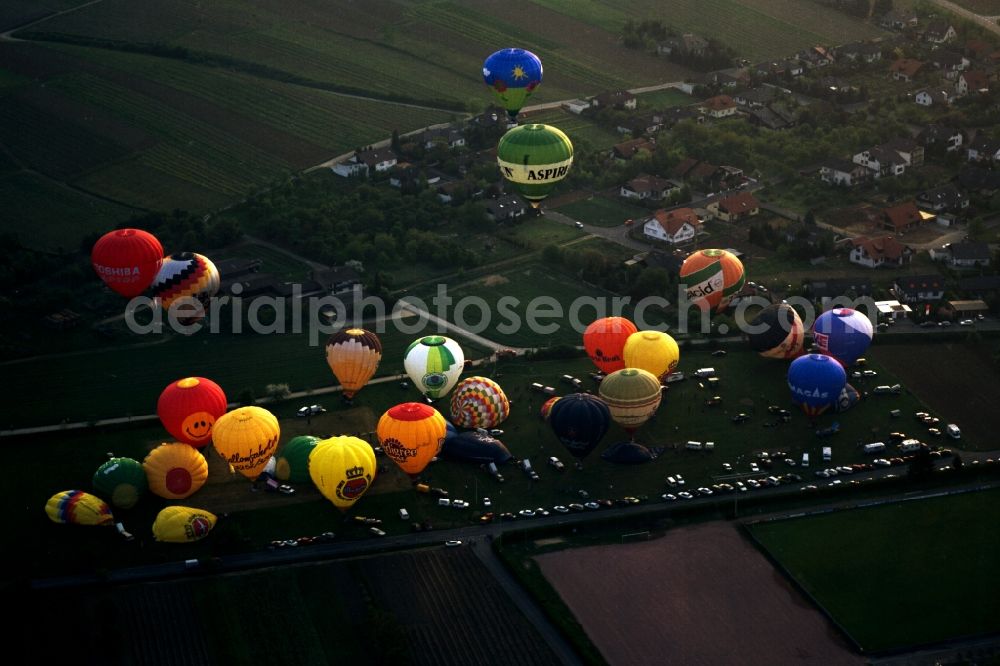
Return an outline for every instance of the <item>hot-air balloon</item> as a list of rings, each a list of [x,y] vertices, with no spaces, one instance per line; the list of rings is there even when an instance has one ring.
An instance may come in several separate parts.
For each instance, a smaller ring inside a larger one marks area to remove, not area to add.
[[[207,462],[201,452],[188,444],[178,443],[163,443],[148,454],[143,462],[143,466],[151,492],[166,499],[184,499],[198,491],[206,482],[208,475],[208,467]]]
[[[846,373],[840,363],[831,357],[820,354],[808,354],[797,358],[790,364],[788,372],[788,383],[793,401],[797,403],[810,418],[814,418],[835,404],[846,383]]]
[[[126,509],[131,509],[148,489],[148,482],[146,472],[142,464],[132,458],[124,457],[113,457],[98,468],[92,477],[92,485],[97,493],[110,499],[111,504],[117,508]]]
[[[202,377],[187,377],[171,383],[161,392],[157,404],[157,413],[166,430],[177,440],[199,448],[205,446],[210,441],[213,427],[218,418],[225,414],[227,407],[227,399],[221,387],[213,381]]]
[[[277,457],[274,474],[280,480],[295,483],[304,483],[310,480],[308,468],[308,459],[311,452],[319,441],[319,437],[304,435],[293,437],[284,445]]]
[[[326,357],[328,365],[342,387],[344,397],[349,400],[366,385],[376,371],[382,356],[382,346],[380,340],[376,334],[361,328],[351,328],[339,331],[330,337],[326,345]]]
[[[839,413],[846,411],[856,404],[860,398],[860,392],[848,382],[844,387],[839,394],[834,407],[835,411]]]
[[[584,347],[588,356],[601,372],[610,373],[624,368],[625,364],[622,354],[625,343],[629,336],[637,332],[637,328],[634,323],[623,317],[607,317],[596,320],[588,325],[583,334]]]
[[[208,535],[217,522],[217,517],[212,513],[205,510],[180,506],[170,506],[161,510],[154,521],[152,531],[156,541],[174,543],[185,543],[199,540]]]
[[[179,322],[183,324],[193,324],[205,316],[210,300],[220,289],[220,275],[214,263],[205,256],[191,252],[175,253],[164,258],[163,263],[151,286],[151,293],[168,313],[171,306],[177,304],[175,309]]]
[[[680,270],[680,283],[685,287],[687,298],[704,310],[714,309],[720,312],[727,307],[732,297],[744,287],[745,272],[741,261],[730,252],[720,249],[706,249],[694,252],[685,259]]]
[[[652,461],[658,456],[650,449],[634,441],[622,441],[609,446],[606,450],[601,453],[601,458],[606,461],[621,464],[640,464]]]
[[[483,77],[486,84],[492,91],[501,106],[505,109],[512,120],[516,120],[516,116],[534,90],[541,82],[543,74],[542,63],[536,55],[524,49],[518,48],[507,48],[495,52],[485,59],[483,66]]]
[[[560,398],[551,408],[548,421],[558,439],[574,457],[582,460],[596,447],[609,428],[611,417],[608,407],[601,399],[590,394],[574,393]]]
[[[309,474],[314,483],[323,495],[342,511],[346,511],[367,491],[373,481],[376,470],[375,454],[371,446],[365,441],[353,436],[337,436],[322,440],[318,443],[309,456]]]
[[[652,330],[644,330],[632,334],[627,340],[623,349],[623,356],[626,368],[638,368],[650,373],[657,378],[674,371],[679,361],[680,352],[679,347],[674,338],[663,332]]]
[[[141,294],[150,286],[160,270],[163,260],[163,248],[158,239],[148,232],[138,229],[119,229],[105,234],[95,243],[91,255],[91,262],[99,277],[115,292],[127,298],[131,298]]]
[[[849,308],[836,308],[823,313],[815,320],[812,331],[814,341],[820,352],[833,357],[845,366],[850,366],[868,349],[873,337],[873,328],[870,320],[862,312]]]
[[[392,407],[381,416],[376,428],[377,437],[384,452],[391,459],[405,472],[412,477],[419,475],[435,456],[440,452],[445,440],[447,430],[445,418],[434,408],[422,403],[409,402]]]
[[[545,401],[540,408],[540,415],[543,420],[548,420],[551,410],[551,409],[555,402],[559,400],[561,396],[552,396]]]
[[[80,490],[67,490],[55,494],[48,499],[44,511],[53,522],[63,524],[75,524],[91,526],[113,525],[114,520],[110,507],[103,500],[96,496]]]
[[[404,367],[408,375],[415,385],[427,398],[432,400],[440,398],[447,394],[457,382],[464,367],[465,355],[457,342],[445,336],[431,335],[417,339],[410,344],[404,354]]]
[[[474,376],[461,380],[456,386],[452,394],[450,407],[452,423],[462,428],[494,428],[506,419],[510,412],[510,403],[502,388],[490,378]]]
[[[751,322],[747,334],[751,348],[764,358],[789,359],[801,355],[803,347],[804,331],[803,323],[798,313],[792,306],[783,303],[769,305],[763,308]]]
[[[609,409],[611,418],[625,430],[634,441],[634,431],[650,419],[659,407],[662,396],[662,387],[656,375],[639,368],[627,368],[607,375],[602,381],[599,387],[599,395]]]
[[[497,149],[498,162],[502,176],[536,209],[560,180],[565,178],[573,162],[573,145],[565,133],[554,127],[542,124],[528,124],[508,130],[500,140]]]
[[[261,474],[276,449],[281,430],[276,417],[266,409],[255,406],[244,406],[236,409],[224,415],[217,420],[212,431],[212,440],[215,448],[222,458],[227,461],[232,469],[253,481]]]
[[[511,459],[512,455],[503,443],[498,439],[482,430],[471,430],[462,432],[452,437],[447,437],[440,453],[441,457],[458,462],[466,462],[478,464],[486,464],[493,463],[499,465]]]

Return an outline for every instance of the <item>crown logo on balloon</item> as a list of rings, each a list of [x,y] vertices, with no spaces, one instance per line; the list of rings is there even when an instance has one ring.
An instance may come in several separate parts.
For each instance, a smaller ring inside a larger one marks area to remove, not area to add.
[[[359,466],[351,468],[346,469],[346,478],[349,479],[361,478],[364,474],[364,469]]]

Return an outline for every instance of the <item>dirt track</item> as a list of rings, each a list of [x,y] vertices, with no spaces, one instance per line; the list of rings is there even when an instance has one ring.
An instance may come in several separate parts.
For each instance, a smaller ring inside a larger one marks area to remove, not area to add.
[[[702,526],[675,529],[662,539],[628,544],[574,549],[539,556],[538,564],[610,665],[715,664],[858,664],[862,663],[823,615],[809,604],[730,524],[716,523]]]

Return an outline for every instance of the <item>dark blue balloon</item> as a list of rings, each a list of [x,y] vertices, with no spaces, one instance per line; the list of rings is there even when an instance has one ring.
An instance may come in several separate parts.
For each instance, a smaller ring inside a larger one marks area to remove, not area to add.
[[[633,441],[627,441],[614,444],[607,449],[601,454],[601,458],[607,461],[622,464],[640,464],[648,462],[654,459],[653,452],[648,448]]]
[[[606,404],[598,398],[590,394],[574,393],[561,398],[553,404],[549,414],[549,423],[557,437],[573,456],[581,459],[585,457],[596,447],[607,431],[611,422],[610,412]]]
[[[853,364],[868,348],[873,338],[873,327],[867,316],[856,310],[848,308],[836,308],[821,314],[814,323],[813,328],[814,341],[820,352],[832,356],[846,366]]]
[[[499,465],[507,461],[512,457],[509,451],[502,442],[489,435],[476,431],[467,431],[455,436],[446,438],[441,450],[441,456],[455,461],[482,464],[493,462]]]
[[[788,384],[791,391],[793,401],[801,405],[804,411],[811,416],[817,415],[835,403],[846,384],[846,372],[839,362],[832,357],[820,354],[809,354],[795,359],[790,365],[788,372]]]
[[[459,435],[459,431],[455,425],[449,421],[446,421],[446,433],[445,438],[446,440]]]

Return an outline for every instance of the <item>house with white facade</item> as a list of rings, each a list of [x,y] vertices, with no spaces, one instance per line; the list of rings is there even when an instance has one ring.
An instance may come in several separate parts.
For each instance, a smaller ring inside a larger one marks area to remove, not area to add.
[[[659,201],[669,197],[672,192],[679,191],[680,185],[671,180],[645,174],[641,174],[621,186],[619,193],[621,197],[630,199]]]
[[[646,237],[674,244],[680,244],[694,239],[702,223],[691,208],[679,208],[668,211],[661,209],[656,211],[651,217],[646,220],[643,226],[643,232]]]
[[[912,249],[901,243],[894,236],[888,235],[874,238],[862,237],[857,237],[850,240],[852,248],[849,254],[849,260],[853,263],[872,268],[876,268],[884,266],[901,266],[909,262],[913,253]]]

